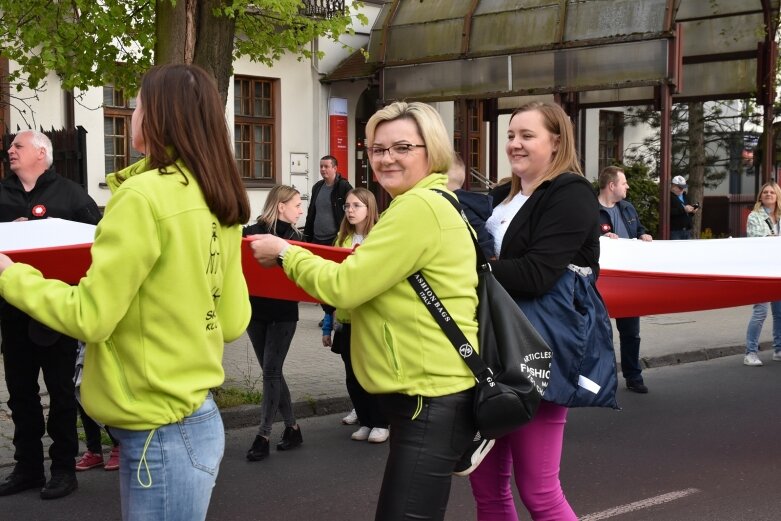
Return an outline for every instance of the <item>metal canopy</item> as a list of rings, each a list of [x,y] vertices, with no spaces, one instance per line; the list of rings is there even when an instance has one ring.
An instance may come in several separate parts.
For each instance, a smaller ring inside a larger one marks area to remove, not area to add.
[[[483,100],[490,123],[490,172],[496,172],[497,114],[513,110],[528,96],[552,95],[576,121],[581,108],[654,103],[661,113],[660,156],[660,227],[663,239],[668,238],[671,141],[670,117],[672,102],[755,97],[764,108],[763,179],[770,180],[772,132],[780,0],[389,0],[382,8],[369,36],[369,66],[376,68],[381,100],[410,99],[424,101]],[[459,103],[462,121],[466,121],[465,103]],[[462,139],[462,157],[468,155],[467,141]]]
[[[742,98],[761,94],[767,75],[775,69],[775,61],[763,46],[775,41],[780,0],[395,0],[384,5],[372,29],[369,44],[369,62],[380,68],[381,96],[386,99],[450,100],[460,98],[499,98],[499,108],[516,104],[508,97],[577,92],[579,107],[653,102],[658,99],[657,86],[670,85],[675,100]]]

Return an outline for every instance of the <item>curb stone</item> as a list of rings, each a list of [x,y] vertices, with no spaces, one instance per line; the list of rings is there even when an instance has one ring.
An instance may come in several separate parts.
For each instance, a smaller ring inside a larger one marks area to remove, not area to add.
[[[703,361],[745,353],[745,345],[738,346],[732,346],[708,348],[701,349],[685,352],[671,354],[654,357],[641,357],[644,368],[655,368],[693,362]]]
[[[301,419],[316,416],[330,415],[342,412],[349,412],[352,407],[348,396],[328,398],[315,400],[299,401],[293,403],[293,413],[296,419]],[[252,405],[241,405],[220,410],[225,429],[236,429],[253,426],[259,426],[261,405]],[[283,421],[278,412],[274,422]]]

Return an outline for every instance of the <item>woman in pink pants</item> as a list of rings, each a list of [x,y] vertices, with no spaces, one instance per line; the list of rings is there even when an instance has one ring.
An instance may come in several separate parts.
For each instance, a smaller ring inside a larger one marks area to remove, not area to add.
[[[511,479],[514,473],[521,499],[535,521],[576,521],[577,517],[564,496],[559,479],[560,462],[567,411],[566,407],[543,401],[532,421],[511,434],[497,440],[493,448],[478,467],[470,475],[471,486],[477,504],[479,521],[518,521],[511,486]]]
[[[615,362],[612,344],[612,332],[604,306],[594,286],[599,267],[598,201],[590,183],[583,177],[575,150],[572,126],[566,114],[559,106],[549,103],[532,102],[517,109],[511,116],[507,135],[506,150],[513,174],[511,182],[497,188],[492,194],[496,206],[485,227],[493,235],[496,260],[490,262],[497,279],[516,301],[552,349],[551,380],[537,413],[531,422],[495,442],[494,447],[470,477],[479,521],[518,521],[510,480],[514,476],[521,499],[534,521],[576,521],[577,517],[565,497],[558,477],[568,405],[615,406]],[[600,352],[591,360],[599,360],[600,367],[591,369],[576,360],[595,345]]]

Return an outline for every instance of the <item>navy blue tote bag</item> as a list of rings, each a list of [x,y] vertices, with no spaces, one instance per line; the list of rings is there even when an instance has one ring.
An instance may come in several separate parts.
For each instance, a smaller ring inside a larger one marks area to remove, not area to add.
[[[618,408],[615,395],[617,386],[616,364],[611,326],[605,305],[595,286],[595,278],[590,269],[571,266],[559,279],[551,290],[539,297],[531,299],[516,299],[517,303],[537,331],[552,349],[553,353],[550,382],[542,397],[546,400],[566,407],[607,407]]]

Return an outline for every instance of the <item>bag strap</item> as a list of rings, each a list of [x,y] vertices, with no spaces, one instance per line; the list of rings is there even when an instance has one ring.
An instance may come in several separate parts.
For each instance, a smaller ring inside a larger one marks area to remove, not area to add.
[[[771,220],[768,216],[765,220],[766,223],[770,229],[771,236],[776,234]]]
[[[426,280],[421,271],[417,271],[411,275],[407,279],[423,303],[445,334],[458,353],[464,360],[474,375],[478,383],[487,382],[493,386],[492,372],[479,356],[474,348],[453,319]]]
[[[467,364],[479,383],[487,382],[493,386],[492,371],[479,356],[472,345],[452,318],[423,275],[420,270],[408,277],[408,281],[456,350]],[[470,227],[468,227],[477,254],[478,270],[490,270],[490,266],[478,244],[475,236]],[[459,203],[453,196],[441,190],[432,189],[448,200],[457,210],[467,225],[469,224],[468,220]]]

